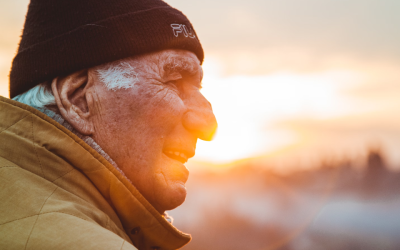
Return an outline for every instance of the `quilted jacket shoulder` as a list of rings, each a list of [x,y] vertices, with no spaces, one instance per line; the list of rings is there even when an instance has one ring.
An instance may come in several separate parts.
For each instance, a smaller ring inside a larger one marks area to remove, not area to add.
[[[177,249],[190,242],[190,236],[179,231],[163,218],[144,198],[131,183],[100,155],[79,138],[50,118],[35,109],[20,103],[0,97],[0,249],[146,249]]]

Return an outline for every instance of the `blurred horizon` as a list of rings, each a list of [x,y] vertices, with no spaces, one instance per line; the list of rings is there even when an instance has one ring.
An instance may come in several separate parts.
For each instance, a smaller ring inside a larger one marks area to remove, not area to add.
[[[167,0],[169,4],[185,13],[193,24],[205,50],[203,93],[212,104],[219,124],[218,132],[213,142],[199,142],[196,156],[186,165],[195,170],[203,168],[222,169],[243,161],[256,161],[284,172],[315,166],[324,158],[362,158],[370,148],[380,147],[385,151],[389,168],[400,169],[400,120],[397,116],[400,110],[400,76],[399,72],[400,60],[400,17],[397,13],[400,8],[400,2],[394,0],[372,1],[345,1],[327,0],[322,2],[317,0],[296,1],[292,0],[276,1],[251,0],[247,1],[199,1]],[[12,60],[17,49],[29,0],[16,0],[0,2],[0,28],[2,32],[0,39],[0,95],[8,97],[8,76]]]
[[[182,249],[189,250],[217,249],[222,250],[279,250],[352,250],[356,249],[373,250],[379,249],[392,250],[399,250],[400,217],[398,213],[400,206],[400,172],[389,169],[386,163],[385,153],[378,149],[368,151],[364,156],[362,165],[354,165],[351,159],[326,159],[312,169],[298,169],[282,174],[252,163],[244,162],[240,165],[220,172],[205,170],[191,174],[187,187],[188,196],[184,204],[168,213],[174,217],[174,225],[183,230],[192,234],[193,241]]]

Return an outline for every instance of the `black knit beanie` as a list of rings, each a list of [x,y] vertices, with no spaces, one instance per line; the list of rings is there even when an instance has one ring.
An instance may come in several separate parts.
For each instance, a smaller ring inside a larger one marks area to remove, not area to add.
[[[132,56],[167,49],[181,49],[190,51],[197,55],[201,63],[204,57],[204,53],[199,40],[190,22],[184,14],[161,0],[31,0],[29,5],[22,37],[17,54],[14,58],[10,74],[10,97],[12,98],[26,91],[40,83],[51,80],[56,77],[66,75],[76,71]]]

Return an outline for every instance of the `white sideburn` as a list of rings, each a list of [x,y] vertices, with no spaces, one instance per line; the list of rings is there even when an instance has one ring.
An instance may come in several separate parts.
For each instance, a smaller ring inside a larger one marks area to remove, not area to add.
[[[131,66],[128,62],[120,62],[116,64],[111,63],[104,66],[97,70],[100,79],[106,86],[109,90],[128,89],[134,86],[138,81],[138,73],[135,72],[135,68]]]

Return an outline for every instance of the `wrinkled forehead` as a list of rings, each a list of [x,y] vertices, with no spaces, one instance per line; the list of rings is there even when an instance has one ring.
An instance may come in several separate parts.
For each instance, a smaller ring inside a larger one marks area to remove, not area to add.
[[[148,54],[135,58],[134,61],[142,67],[151,67],[155,71],[162,73],[171,73],[176,72],[185,73],[190,75],[194,75],[199,74],[202,80],[203,75],[203,71],[199,60],[194,53],[188,51],[180,50],[164,50],[154,53]]]

